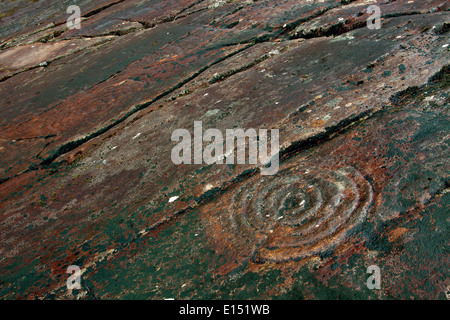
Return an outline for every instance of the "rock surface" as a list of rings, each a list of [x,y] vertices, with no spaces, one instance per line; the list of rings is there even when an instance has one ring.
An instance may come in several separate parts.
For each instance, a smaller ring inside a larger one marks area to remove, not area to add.
[[[448,144],[449,120],[449,0],[391,1],[284,0],[236,1],[200,0],[159,1],[153,0],[77,1],[82,14],[81,29],[68,30],[66,7],[59,1],[3,1],[0,8],[0,297],[4,299],[167,299],[446,299],[450,287],[448,246],[449,176]],[[280,169],[275,176],[262,176],[258,165],[194,164],[175,165],[171,159],[173,130],[183,128],[193,132],[194,121],[202,121],[203,129],[278,129],[280,133]],[[82,268],[82,290],[66,290],[67,268],[73,264]],[[380,266],[382,283],[379,291],[366,288],[367,266]],[[367,29],[368,7],[377,4],[381,10],[381,29]]]

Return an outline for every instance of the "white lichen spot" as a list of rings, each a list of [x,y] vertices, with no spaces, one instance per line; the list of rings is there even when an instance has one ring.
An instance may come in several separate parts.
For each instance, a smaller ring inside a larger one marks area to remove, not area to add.
[[[209,9],[216,8],[217,8],[224,5],[225,3],[226,5],[226,1],[220,0],[215,0],[217,1],[213,4],[208,6]]]
[[[271,56],[279,54],[280,52],[280,51],[276,49],[271,51],[267,54],[269,54]]]
[[[212,116],[220,112],[220,109],[212,109],[214,110],[210,110],[204,114],[206,115],[204,116]]]
[[[137,134],[131,139],[134,140],[140,136],[142,134],[140,133]]]

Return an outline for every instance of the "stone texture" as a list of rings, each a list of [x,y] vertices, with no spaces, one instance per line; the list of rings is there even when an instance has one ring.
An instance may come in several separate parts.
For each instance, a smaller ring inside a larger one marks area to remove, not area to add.
[[[212,1],[85,1],[80,2],[83,17],[81,30],[66,30],[66,7],[53,1],[13,1],[0,6],[0,97],[0,254],[0,296],[4,299],[16,298],[31,299],[179,298],[190,299],[222,298],[389,299],[441,299],[448,290],[448,118],[448,1]],[[258,128],[280,129],[280,171],[274,176],[261,176],[256,165],[176,165],[171,162],[172,132],[180,127],[193,131],[194,121],[202,121],[204,129]],[[83,269],[82,290],[66,291],[66,268],[77,264]],[[379,4],[383,16],[381,30],[366,29],[367,6]],[[369,290],[366,286],[367,266],[379,265],[382,272],[382,290]]]

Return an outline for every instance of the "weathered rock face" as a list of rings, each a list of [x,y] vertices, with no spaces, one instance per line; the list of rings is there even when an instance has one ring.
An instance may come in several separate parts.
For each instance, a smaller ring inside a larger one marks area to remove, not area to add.
[[[186,298],[297,298],[382,299],[445,298],[450,284],[448,270],[448,133],[449,127],[448,0],[411,1],[288,1],[155,1],[78,1],[82,14],[81,29],[68,30],[66,7],[57,1],[4,1],[0,6],[0,297],[5,298],[86,298]],[[195,121],[202,121],[203,129],[279,129],[279,171],[273,176],[260,175],[260,165],[173,164],[171,134],[177,129],[193,130]],[[82,268],[82,290],[67,291],[66,270],[72,264]],[[366,288],[367,266],[380,266],[382,283],[380,291]],[[381,10],[381,29],[368,29],[369,5],[378,5]]]

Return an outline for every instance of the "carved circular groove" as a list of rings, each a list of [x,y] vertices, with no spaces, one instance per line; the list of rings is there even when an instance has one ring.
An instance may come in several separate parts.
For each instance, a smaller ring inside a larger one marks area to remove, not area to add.
[[[257,255],[257,260],[268,261],[283,261],[293,259],[299,259],[325,251],[344,240],[347,232],[365,219],[373,197],[372,187],[368,182],[355,168],[346,167],[335,171],[325,169],[311,168],[295,172],[292,168],[285,170],[274,176],[265,176],[255,182],[242,186],[234,196],[229,217],[238,237],[241,237],[258,248]]]

